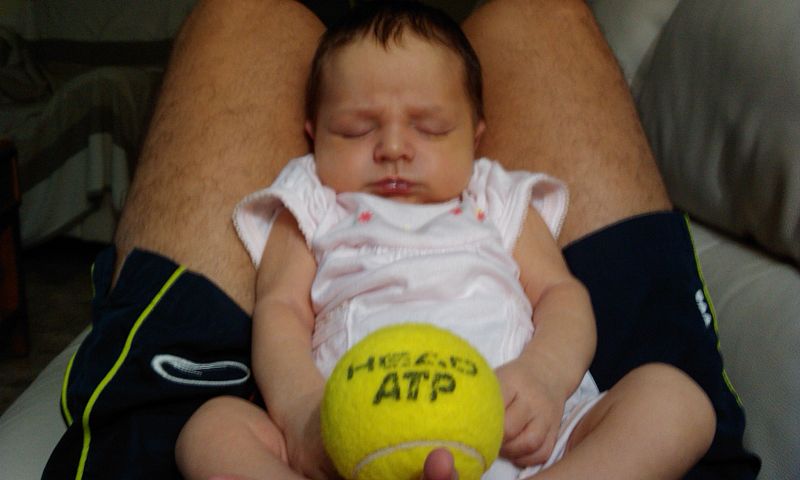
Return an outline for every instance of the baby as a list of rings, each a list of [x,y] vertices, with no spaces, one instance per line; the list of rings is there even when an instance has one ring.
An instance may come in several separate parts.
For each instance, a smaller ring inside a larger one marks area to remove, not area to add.
[[[536,475],[545,478],[678,478],[704,453],[714,434],[714,413],[704,393],[685,375],[666,365],[646,365],[630,373],[610,391],[600,394],[587,370],[595,350],[594,318],[586,290],[568,271],[555,240],[565,215],[568,196],[562,183],[543,174],[507,171],[489,159],[474,160],[484,125],[479,60],[458,26],[442,13],[415,3],[378,1],[361,8],[321,38],[308,83],[306,131],[313,142],[314,153],[291,161],[272,185],[245,198],[235,210],[234,224],[258,271],[252,357],[254,374],[267,410],[240,398],[216,398],[199,409],[182,431],[176,450],[178,464],[186,478],[323,478],[336,476],[320,440],[319,410],[325,379],[344,352],[374,329],[404,321],[429,322],[448,329],[470,341],[497,371],[506,405],[502,458],[493,464],[484,478],[508,479]]]

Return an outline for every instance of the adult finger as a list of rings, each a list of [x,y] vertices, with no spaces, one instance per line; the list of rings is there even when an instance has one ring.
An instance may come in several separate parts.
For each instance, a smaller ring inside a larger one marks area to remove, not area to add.
[[[451,453],[446,448],[439,448],[434,450],[429,454],[424,463],[422,480],[457,480],[458,476],[455,468],[454,459]]]

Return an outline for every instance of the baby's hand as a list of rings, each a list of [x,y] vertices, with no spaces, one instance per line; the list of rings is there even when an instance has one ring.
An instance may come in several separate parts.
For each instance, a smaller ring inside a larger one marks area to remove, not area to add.
[[[505,403],[504,437],[500,455],[520,467],[542,464],[549,458],[554,448],[560,426],[565,400],[559,393],[537,378],[518,361],[512,361],[498,368],[497,373]]]
[[[322,394],[319,392],[297,398],[292,410],[285,418],[289,419],[283,427],[283,432],[286,440],[288,461],[290,466],[308,478],[315,479],[326,479],[339,478],[333,465],[324,448],[321,433],[320,409]]]

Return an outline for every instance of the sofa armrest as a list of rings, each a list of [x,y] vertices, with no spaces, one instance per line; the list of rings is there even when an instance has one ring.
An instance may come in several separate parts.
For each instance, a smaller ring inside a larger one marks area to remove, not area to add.
[[[64,372],[70,359],[89,330],[80,335],[47,366],[34,381],[0,417],[0,461],[4,478],[19,480],[36,480],[40,479],[48,458],[66,429],[65,424],[60,414],[59,400]]]

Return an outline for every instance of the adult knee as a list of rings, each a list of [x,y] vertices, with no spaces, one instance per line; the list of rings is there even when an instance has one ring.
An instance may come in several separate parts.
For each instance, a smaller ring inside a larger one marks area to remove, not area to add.
[[[231,12],[236,9],[261,9],[265,11],[276,8],[288,8],[302,12],[310,12],[300,1],[296,0],[239,0],[234,4],[217,0],[199,0],[196,5],[196,8],[209,9],[224,15]]]
[[[278,20],[282,26],[291,25],[293,34],[298,36],[298,41],[303,40],[303,34],[308,33],[310,39],[316,42],[318,36],[324,27],[318,17],[302,3],[296,0],[243,0],[233,3],[216,0],[200,0],[192,11],[189,20],[199,23],[204,23],[208,21],[219,26],[228,24],[237,29],[249,29],[257,31],[261,28],[269,28],[264,19]]]
[[[472,14],[467,21],[467,25],[478,23],[483,27],[495,25],[501,27],[508,22],[525,22],[527,28],[535,28],[536,24],[542,24],[562,18],[574,18],[594,21],[594,16],[584,0],[540,0],[533,2],[529,0],[490,0]]]

